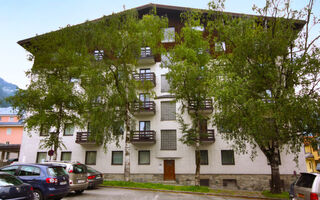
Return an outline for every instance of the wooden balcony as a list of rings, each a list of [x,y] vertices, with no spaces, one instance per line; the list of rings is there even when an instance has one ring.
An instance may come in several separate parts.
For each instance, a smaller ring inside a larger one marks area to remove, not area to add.
[[[189,101],[188,106],[188,111],[189,113],[193,113],[197,110],[201,112],[202,113],[207,113],[209,114],[213,112],[213,104],[211,99],[206,99],[208,100],[205,100],[198,105],[199,104],[195,101]]]
[[[87,145],[96,145],[96,142],[91,140],[90,139],[90,132],[77,132],[76,139],[76,141],[74,141],[78,144]]]
[[[211,143],[215,142],[215,138],[214,131],[213,129],[208,129],[206,133],[201,133],[200,136],[200,141],[203,143]]]
[[[134,102],[133,105],[134,114],[137,115],[155,115],[156,111],[156,109],[155,102],[153,101],[141,101],[137,102]]]
[[[142,47],[140,53],[140,58],[138,62],[138,63],[142,65],[153,64],[155,63],[155,58],[150,47]]]
[[[139,73],[133,74],[134,79],[137,81],[139,81],[143,83],[149,81],[153,84],[154,88],[156,85],[156,77],[154,72],[150,72],[148,73]]]
[[[149,131],[133,131],[132,135],[131,136],[131,143],[134,144],[154,144],[156,141],[156,132],[152,130],[147,130]]]

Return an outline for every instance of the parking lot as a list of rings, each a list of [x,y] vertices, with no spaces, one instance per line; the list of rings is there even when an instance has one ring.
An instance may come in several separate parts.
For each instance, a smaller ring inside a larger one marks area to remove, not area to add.
[[[89,190],[85,190],[83,194],[79,195],[73,193],[69,195],[62,199],[71,200],[225,200],[229,199],[234,200],[243,200],[247,198],[240,198],[222,197],[203,195],[183,194],[179,193],[161,192],[146,191],[126,189],[108,188],[100,187],[100,188]]]

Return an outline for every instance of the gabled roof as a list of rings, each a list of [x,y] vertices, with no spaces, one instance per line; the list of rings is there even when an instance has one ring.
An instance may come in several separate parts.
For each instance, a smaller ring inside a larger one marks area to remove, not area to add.
[[[151,9],[156,8],[157,10],[157,14],[160,10],[162,14],[167,12],[170,13],[176,12],[178,14],[182,12],[188,11],[191,10],[198,10],[203,12],[204,13],[208,13],[209,10],[205,9],[201,9],[186,7],[174,6],[159,4],[157,4],[150,3],[134,8],[128,10],[137,10],[139,14],[144,14],[148,13]],[[222,12],[224,13],[231,16],[236,17],[244,16],[255,17],[260,17],[257,15],[247,14],[228,12]],[[26,45],[34,38],[41,36],[41,35],[37,35],[33,37],[21,40],[17,42],[20,45],[24,47]],[[300,20],[296,20],[297,24],[301,25],[297,28],[301,28],[304,26],[305,22],[306,21]],[[103,18],[103,17],[89,21],[92,22],[97,21]],[[79,23],[81,24],[72,25],[75,26],[80,25],[84,23]],[[49,33],[41,34],[43,35],[49,34],[51,32],[47,32]],[[125,11],[122,11],[118,13],[121,13]]]

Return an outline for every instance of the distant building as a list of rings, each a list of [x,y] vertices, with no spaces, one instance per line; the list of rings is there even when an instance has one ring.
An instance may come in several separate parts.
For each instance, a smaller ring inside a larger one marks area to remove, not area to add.
[[[305,148],[304,146],[306,162],[307,172],[319,172],[316,169],[317,166],[320,162],[320,144],[317,145],[317,148],[313,148],[308,142],[305,142]]]
[[[23,126],[22,122],[21,121],[18,117],[16,112],[14,112],[11,107],[7,108],[0,108],[0,166],[6,164],[7,160],[9,159],[18,158],[19,156],[20,146],[22,142]]]

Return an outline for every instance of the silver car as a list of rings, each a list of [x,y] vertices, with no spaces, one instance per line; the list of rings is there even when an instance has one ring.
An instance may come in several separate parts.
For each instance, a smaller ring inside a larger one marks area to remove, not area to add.
[[[67,172],[69,176],[69,183],[70,187],[69,188],[69,192],[74,191],[79,194],[83,192],[84,190],[88,188],[89,182],[88,184],[87,173],[87,168],[85,165],[75,161],[76,162],[68,161],[48,161],[44,163],[52,163],[56,165],[62,166]]]
[[[296,182],[294,186],[294,195],[293,200],[319,200],[320,194],[320,174],[316,173],[301,173],[301,175]]]

